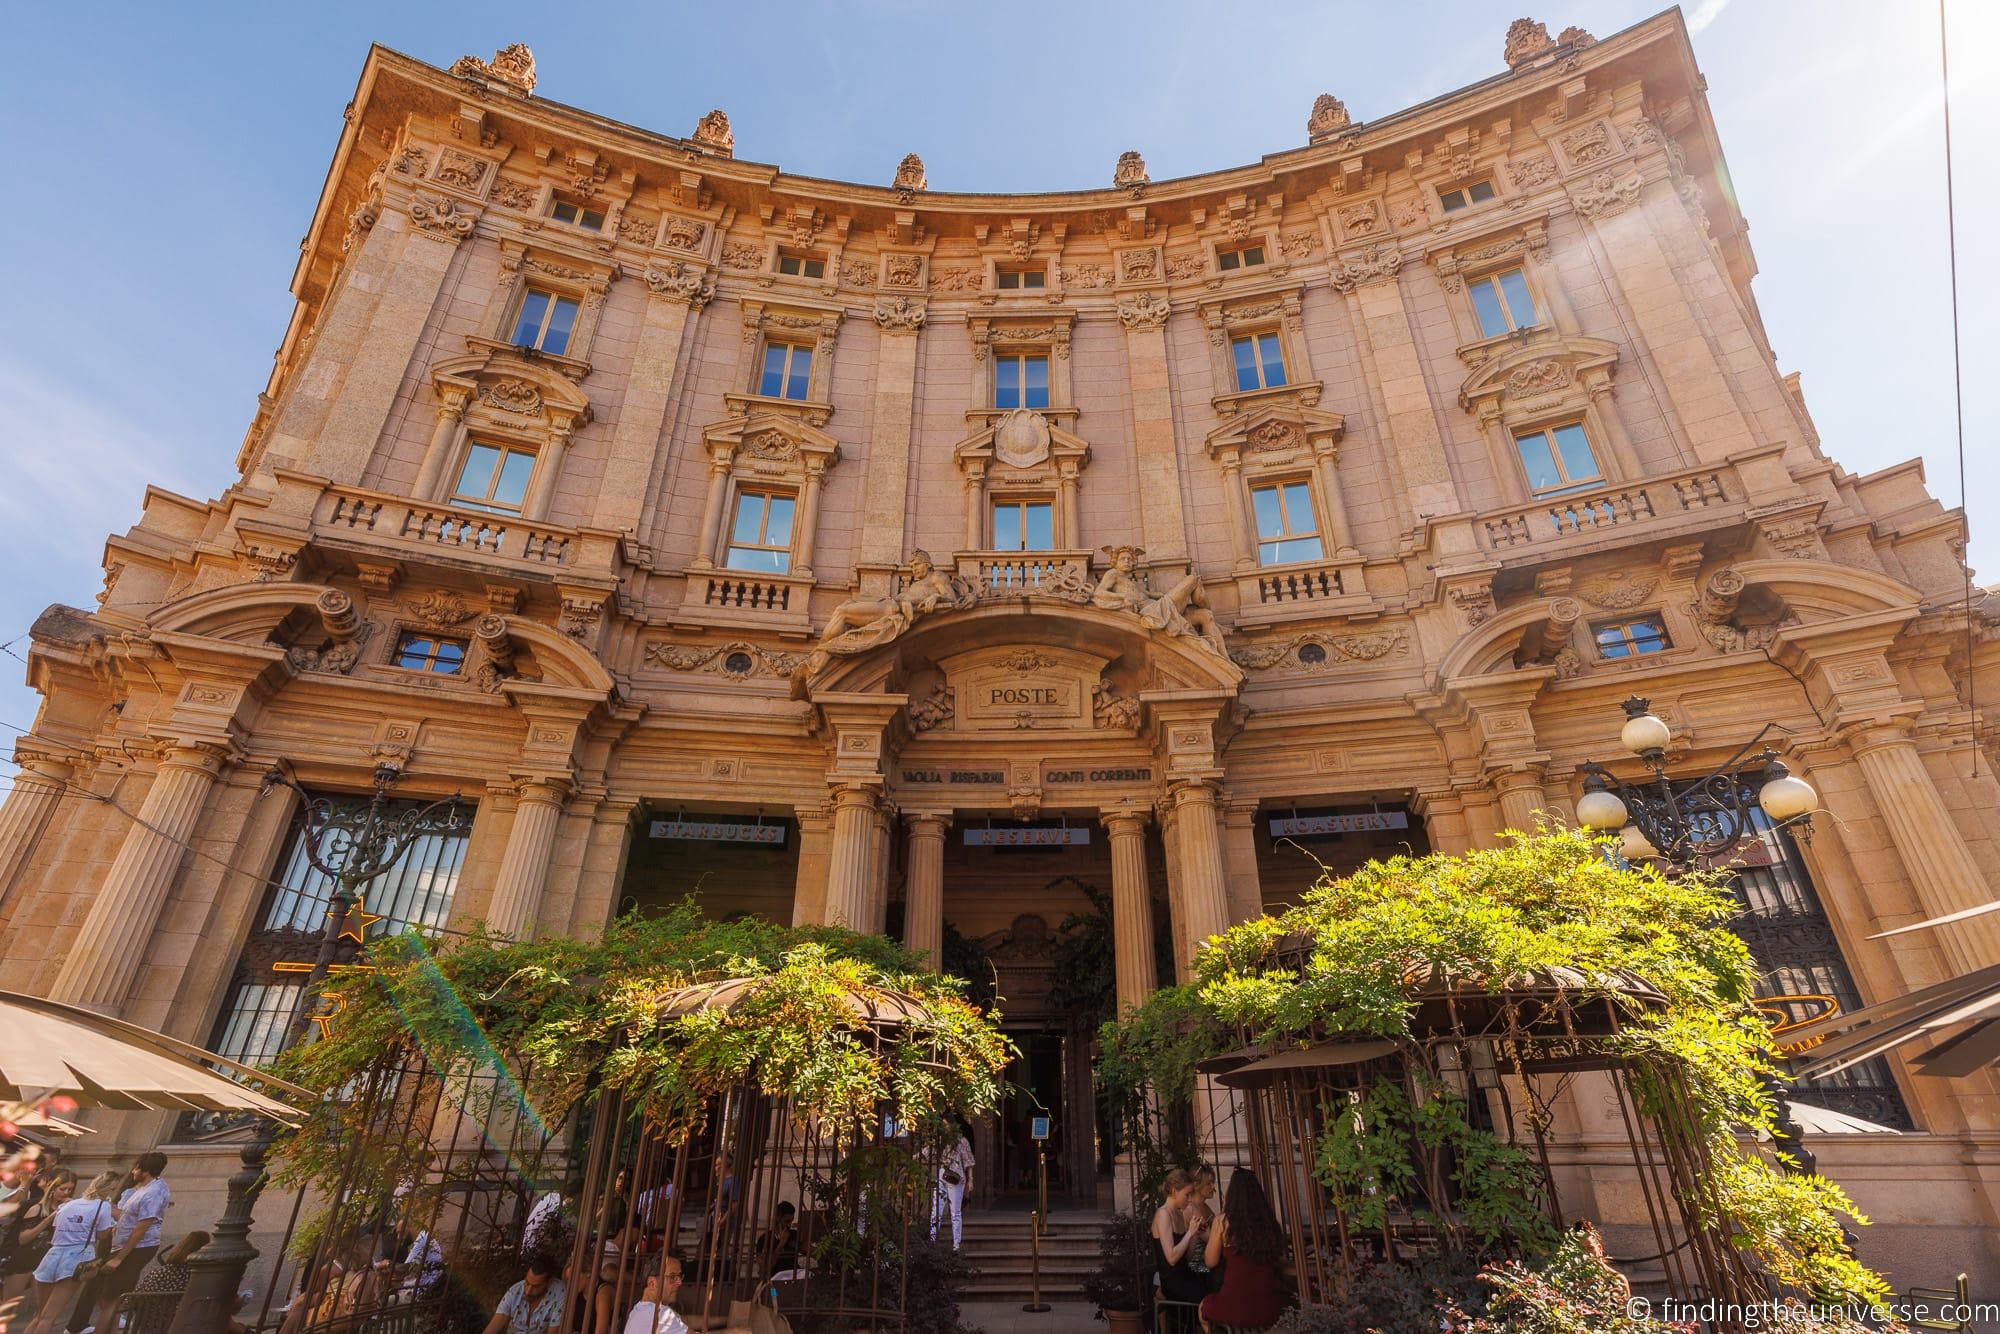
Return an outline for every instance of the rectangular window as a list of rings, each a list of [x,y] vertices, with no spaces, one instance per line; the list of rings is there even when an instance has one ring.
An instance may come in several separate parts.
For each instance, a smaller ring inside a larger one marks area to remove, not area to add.
[[[1217,251],[1217,263],[1219,270],[1226,272],[1265,264],[1265,255],[1262,246],[1248,246],[1244,247]]]
[[[1257,529],[1259,565],[1271,565],[1320,560],[1323,556],[1309,484],[1302,480],[1253,487],[1252,498]]]
[[[1287,381],[1279,336],[1276,331],[1236,337],[1232,341],[1233,358],[1238,391],[1246,391],[1285,385]]]
[[[999,409],[1025,408],[1044,409],[1050,406],[1048,356],[1040,354],[997,355],[994,360],[994,408]]]
[[[1469,282],[1468,288],[1483,335],[1489,337],[1536,326],[1539,319],[1521,270],[1516,268]]]
[[[466,657],[467,641],[408,631],[399,639],[394,665],[400,668],[444,675],[456,675],[461,671]]]
[[[1449,213],[1459,211],[1471,205],[1488,201],[1495,197],[1495,190],[1491,180],[1481,180],[1440,193],[1440,202],[1444,212]]]
[[[1001,269],[996,274],[997,286],[1002,290],[1045,289],[1047,281],[1046,271],[1042,269]]]
[[[450,502],[467,508],[518,513],[522,506],[535,460],[534,451],[516,447],[476,442],[470,446]]]
[[[825,273],[825,260],[821,258],[789,253],[781,253],[778,258],[778,272],[785,275],[816,279],[824,278]]]
[[[1592,631],[1600,656],[1607,659],[1619,659],[1661,652],[1672,645],[1662,619],[1655,614],[1625,620],[1593,624]]]
[[[770,573],[786,573],[789,568],[795,498],[789,494],[743,490],[737,494],[725,564],[730,569]]]
[[[1603,477],[1581,422],[1516,434],[1516,441],[1531,489],[1537,494],[1551,494],[1601,483]]]
[[[993,548],[1000,551],[1045,551],[1054,549],[1053,522],[1053,507],[1049,501],[1008,501],[995,501],[993,508]]]
[[[765,346],[759,393],[766,397],[806,400],[809,395],[813,349],[810,345],[773,342]]]
[[[566,200],[555,199],[551,207],[551,216],[557,220],[586,230],[601,231],[605,221],[605,215],[603,211],[582,206]]]
[[[511,341],[517,346],[530,348],[556,356],[562,356],[567,350],[579,307],[576,300],[540,289],[530,288],[524,298]]]

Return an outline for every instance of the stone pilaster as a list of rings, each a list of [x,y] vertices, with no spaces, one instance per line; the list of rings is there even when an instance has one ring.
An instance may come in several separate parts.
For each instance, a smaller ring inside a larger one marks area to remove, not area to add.
[[[830,806],[796,807],[799,830],[799,853],[795,877],[792,925],[798,926],[818,924],[825,920],[832,827],[832,814]]]
[[[487,919],[488,928],[498,935],[529,939],[535,932],[557,830],[570,787],[568,780],[555,777],[533,777],[520,782],[517,808],[496,879]]]
[[[1257,801],[1252,800],[1231,800],[1221,806],[1222,848],[1226,878],[1226,893],[1229,921],[1232,925],[1255,919],[1264,913],[1258,859]]]
[[[1115,988],[1118,1013],[1142,1004],[1156,987],[1152,913],[1146,861],[1144,812],[1121,807],[1105,811],[1102,818],[1111,847]]]
[[[1171,363],[1164,320],[1127,323],[1128,398],[1132,415],[1134,455],[1137,461],[1138,487],[1136,506],[1142,526],[1141,541],[1151,560],[1184,560],[1189,550],[1175,431]]]
[[[1544,773],[1542,765],[1524,762],[1498,771],[1490,780],[1498,794],[1504,828],[1532,833],[1536,826],[1537,813],[1549,811],[1549,800],[1543,783]]]
[[[912,813],[908,818],[907,870],[905,896],[904,941],[908,948],[924,957],[934,969],[941,964],[943,941],[943,853],[950,820],[948,813]]]
[[[158,771],[135,820],[130,827],[51,988],[50,998],[114,1014],[123,1004],[137,974],[208,796],[228,757],[223,746],[205,742],[173,742],[164,748]]]
[[[860,514],[859,563],[865,566],[896,566],[903,560],[906,545],[904,532],[912,454],[918,332],[916,325],[881,324],[870,427],[870,441]]]
[[[611,531],[636,531],[641,528],[645,507],[663,465],[660,456],[667,434],[667,414],[675,401],[674,386],[680,375],[683,351],[698,310],[712,289],[699,284],[652,287],[653,293],[646,301],[596,497],[591,526]]]
[[[1404,500],[1411,516],[1454,514],[1463,508],[1449,470],[1443,436],[1429,389],[1419,344],[1396,276],[1400,258],[1376,251],[1343,265],[1337,285],[1347,291],[1353,324],[1381,395],[1390,453],[1403,481]]]
[[[869,853],[869,865],[867,877],[867,905],[865,930],[870,934],[886,934],[889,897],[889,882],[894,860],[892,844],[896,821],[896,811],[884,800],[877,803]]]
[[[1418,791],[1413,804],[1418,815],[1425,822],[1426,838],[1432,852],[1455,855],[1471,850],[1474,842],[1465,800],[1459,793],[1448,788]]]
[[[0,805],[0,904],[5,902],[19,873],[34,853],[35,849],[76,769],[68,757],[53,750],[40,749],[37,738],[24,738],[15,750],[18,768],[11,790]]]

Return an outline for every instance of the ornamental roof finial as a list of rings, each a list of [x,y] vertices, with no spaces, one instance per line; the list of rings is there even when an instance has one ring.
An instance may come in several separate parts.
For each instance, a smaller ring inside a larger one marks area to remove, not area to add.
[[[904,156],[895,172],[894,187],[900,191],[921,191],[927,189],[927,179],[925,167],[921,158],[915,152]]]
[[[469,54],[459,59],[450,69],[450,73],[496,81],[512,86],[524,94],[531,94],[537,82],[535,59],[529,47],[522,43],[513,43],[497,51],[490,62]]]
[[[1555,48],[1556,44],[1549,36],[1546,25],[1528,18],[1514,20],[1507,31],[1504,49],[1504,59],[1510,69],[1517,69]]]
[[[695,144],[721,157],[733,157],[734,138],[728,116],[721,109],[714,109],[701,117],[691,137]]]
[[[1150,183],[1145,162],[1140,153],[1135,150],[1121,153],[1114,170],[1113,183],[1116,187],[1135,187]]]
[[[1352,120],[1343,102],[1329,93],[1323,93],[1315,100],[1307,126],[1310,137],[1315,140],[1347,128],[1352,124]]]

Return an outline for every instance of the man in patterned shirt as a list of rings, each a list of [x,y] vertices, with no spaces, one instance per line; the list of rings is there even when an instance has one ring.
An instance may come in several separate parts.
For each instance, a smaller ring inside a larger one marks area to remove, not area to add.
[[[561,1326],[566,1300],[566,1285],[557,1275],[558,1264],[545,1254],[529,1258],[524,1278],[511,1287],[497,1306],[494,1314],[485,1327],[484,1334],[548,1334]]]

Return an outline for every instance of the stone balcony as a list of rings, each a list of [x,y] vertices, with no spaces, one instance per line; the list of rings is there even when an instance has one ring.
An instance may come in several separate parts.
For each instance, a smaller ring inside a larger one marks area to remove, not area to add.
[[[1326,560],[1240,569],[1234,578],[1238,606],[1232,621],[1237,628],[1249,628],[1313,616],[1372,616],[1378,611],[1366,589],[1363,557],[1352,551]]]
[[[767,632],[789,639],[805,639],[811,632],[810,600],[815,581],[811,574],[775,573],[692,567],[685,571],[686,585],[681,602],[670,616],[675,626]]]
[[[1526,505],[1478,514],[1473,525],[1481,550],[1504,564],[1537,563],[1552,557],[1567,559],[1596,550],[1637,541],[1657,540],[1743,521],[1751,507],[1751,489],[1735,460],[1566,495],[1546,497]]]
[[[1089,551],[1080,549],[1035,551],[965,551],[954,555],[954,574],[980,590],[982,597],[1001,598],[1013,595],[1087,598],[1092,582]]]

